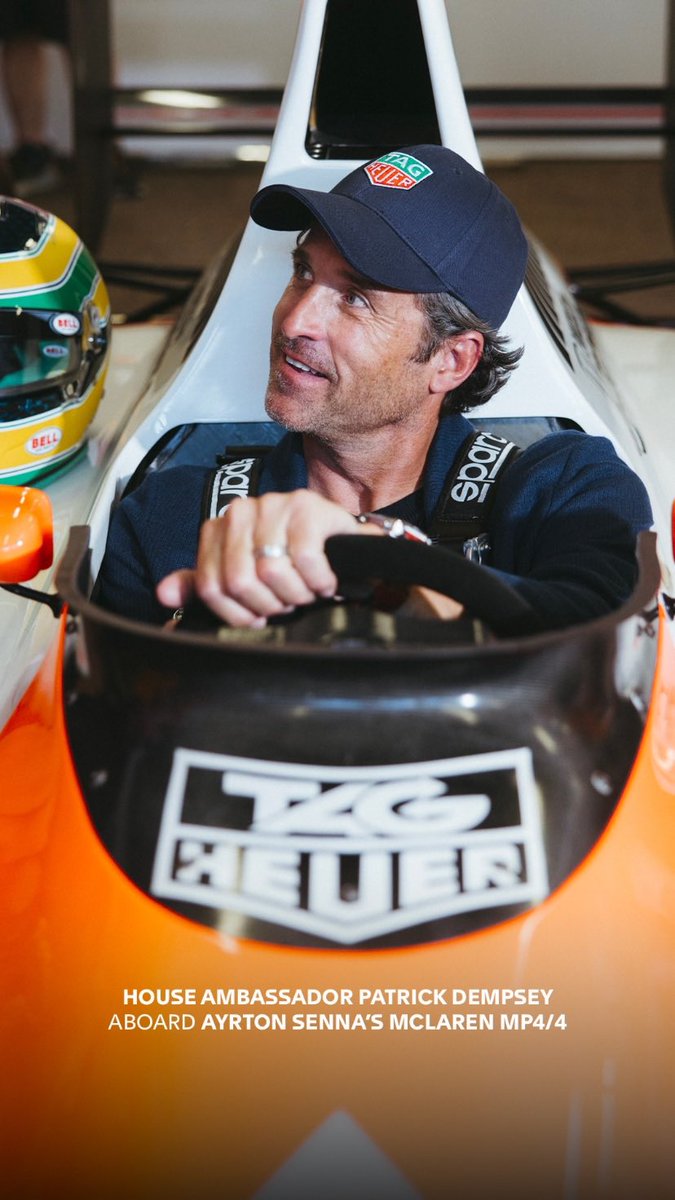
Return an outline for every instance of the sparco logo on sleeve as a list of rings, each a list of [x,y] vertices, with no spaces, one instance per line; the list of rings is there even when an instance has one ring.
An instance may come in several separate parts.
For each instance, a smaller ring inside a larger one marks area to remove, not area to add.
[[[531,905],[548,894],[546,870],[530,751],[522,748],[462,758],[362,768],[336,768],[254,760],[177,748],[164,806],[150,891],[156,898],[244,915],[269,927],[283,927],[277,939],[285,943],[320,939],[350,947],[384,938],[406,943],[452,936],[458,915],[502,907]],[[416,937],[414,929],[434,922],[433,932]]]

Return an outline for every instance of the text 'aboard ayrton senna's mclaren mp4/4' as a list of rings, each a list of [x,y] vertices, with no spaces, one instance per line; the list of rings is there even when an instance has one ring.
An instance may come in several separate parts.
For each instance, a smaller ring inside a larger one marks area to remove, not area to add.
[[[113,614],[98,603],[96,587],[112,507],[145,476],[178,464],[210,462],[221,449],[272,443],[280,434],[264,414],[266,338],[296,235],[248,225],[239,243],[207,272],[159,355],[150,380],[127,403],[94,463],[75,457],[67,473],[46,472],[43,493],[14,480],[0,488],[0,611],[12,641],[3,686],[0,785],[3,1173],[12,1197],[256,1197],[260,1200],[559,1197],[666,1200],[675,1177],[675,637],[673,622],[672,480],[661,469],[664,431],[611,379],[584,319],[546,252],[532,240],[526,279],[504,326],[525,356],[503,390],[482,408],[477,428],[524,446],[564,427],[604,436],[645,482],[656,528],[639,536],[639,580],[617,610],[562,629],[533,631],[518,594],[489,568],[456,554],[449,586],[446,549],[382,537],[338,536],[326,543],[343,600],[308,607],[262,629],[166,628]],[[264,183],[284,181],[325,191],[359,164],[409,142],[441,143],[480,167],[441,0],[307,0]],[[47,344],[56,363],[103,363],[107,309],[99,296],[86,318],[88,343],[76,350],[66,318],[31,332],[36,362]],[[456,621],[425,620],[381,606],[379,581],[439,587],[439,575],[466,613]],[[58,426],[52,412],[35,411],[29,437]]]

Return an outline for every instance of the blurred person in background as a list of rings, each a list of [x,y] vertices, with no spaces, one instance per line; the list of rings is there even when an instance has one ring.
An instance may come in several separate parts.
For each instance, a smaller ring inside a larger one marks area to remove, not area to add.
[[[50,190],[60,182],[61,174],[55,153],[48,143],[46,132],[48,75],[49,63],[46,44],[54,43],[64,48],[68,45],[67,0],[3,0],[0,4],[0,28],[1,58],[4,90],[15,132],[15,144],[5,163],[4,178],[0,179],[0,187],[20,197],[32,196]]]

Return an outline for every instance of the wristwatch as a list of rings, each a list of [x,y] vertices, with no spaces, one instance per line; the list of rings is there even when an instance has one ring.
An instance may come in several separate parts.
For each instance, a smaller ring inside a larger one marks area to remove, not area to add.
[[[431,545],[433,540],[417,527],[404,521],[400,518],[385,515],[375,512],[357,514],[356,521],[360,524],[371,523],[381,528],[387,537],[398,538],[425,544]]]

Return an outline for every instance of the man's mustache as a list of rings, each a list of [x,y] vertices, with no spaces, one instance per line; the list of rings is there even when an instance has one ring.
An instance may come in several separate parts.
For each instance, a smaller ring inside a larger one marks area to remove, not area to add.
[[[334,382],[336,378],[332,364],[327,362],[316,350],[312,342],[302,337],[290,339],[278,332],[273,336],[272,343],[273,350],[282,356],[287,356],[291,358],[296,358],[305,365]]]

